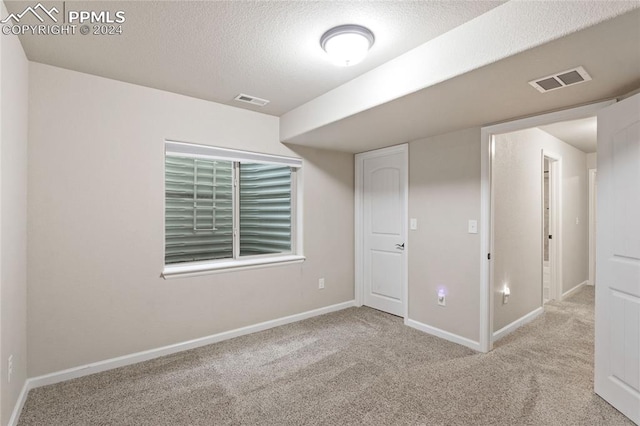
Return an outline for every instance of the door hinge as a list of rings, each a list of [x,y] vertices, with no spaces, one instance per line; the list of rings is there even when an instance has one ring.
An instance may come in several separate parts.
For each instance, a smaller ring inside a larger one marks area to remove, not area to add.
[[[549,234],[548,239],[552,239],[552,235],[550,235]]]
[[[491,261],[491,253],[488,253],[487,257],[489,261],[490,259]]]

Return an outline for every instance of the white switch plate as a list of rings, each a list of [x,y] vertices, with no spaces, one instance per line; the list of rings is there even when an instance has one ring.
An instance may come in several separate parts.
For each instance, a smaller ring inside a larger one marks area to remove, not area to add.
[[[477,220],[469,220],[468,223],[468,233],[473,234],[477,234],[478,232]]]
[[[324,278],[320,278],[318,282],[318,288],[320,289],[324,289],[325,287],[325,280]]]
[[[443,293],[442,295],[438,295],[438,305],[441,306],[446,306],[446,297]]]
[[[413,230],[417,230],[418,227],[417,222],[417,218],[410,218],[410,229]]]

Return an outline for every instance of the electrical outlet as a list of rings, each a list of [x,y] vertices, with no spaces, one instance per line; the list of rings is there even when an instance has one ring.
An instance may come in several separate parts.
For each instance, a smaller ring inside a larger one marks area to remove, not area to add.
[[[7,378],[9,384],[11,381],[13,370],[13,355],[10,355],[8,359],[8,373]]]
[[[438,293],[438,305],[441,306],[446,306],[446,296],[444,292],[445,291],[440,290]]]
[[[324,278],[320,278],[318,282],[318,288],[320,289],[324,289],[325,287],[325,280]]]

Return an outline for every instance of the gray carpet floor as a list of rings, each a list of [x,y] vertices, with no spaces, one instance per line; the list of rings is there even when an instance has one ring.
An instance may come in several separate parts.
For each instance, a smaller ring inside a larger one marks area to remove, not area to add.
[[[356,424],[379,425],[628,425],[633,424],[593,392],[593,347],[594,333],[593,288],[588,286],[566,301],[548,304],[542,316],[498,342],[492,353],[481,354],[404,326],[401,319],[369,308],[353,308],[174,355],[33,390],[29,394],[18,425],[338,425]]]

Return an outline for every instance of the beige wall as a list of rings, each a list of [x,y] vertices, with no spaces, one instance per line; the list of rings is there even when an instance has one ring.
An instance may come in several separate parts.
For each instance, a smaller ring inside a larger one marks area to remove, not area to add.
[[[587,169],[596,169],[597,167],[597,153],[587,153],[586,156]]]
[[[28,63],[18,37],[2,35],[0,39],[0,236],[0,410],[0,424],[7,425],[27,376],[27,309],[26,304],[27,281],[26,250],[27,234],[26,230],[27,192],[27,140],[28,84]],[[7,373],[8,357],[13,354],[13,371],[11,383],[7,383]],[[1,1],[2,16],[6,16],[4,5]]]
[[[493,172],[494,198],[494,332],[541,306],[542,300],[541,240],[542,230],[541,198],[542,148],[562,157],[562,238],[563,274],[562,291],[566,292],[588,279],[588,179],[586,166],[586,154],[550,135],[538,129],[530,129],[497,136]],[[509,285],[511,294],[508,304],[502,304],[502,290],[505,283]]]
[[[418,230],[409,230],[409,318],[427,325],[441,329],[475,341],[479,341],[479,322],[480,244],[479,234],[468,234],[468,219],[480,219],[480,128],[476,128],[410,142],[409,205],[409,217],[418,219]],[[446,307],[437,306],[437,291],[442,287],[446,292]]]
[[[29,275],[28,314],[29,376],[35,376],[92,362],[196,338],[353,299],[353,178],[353,155],[299,148],[295,153],[279,142],[279,118],[169,93],[34,63],[30,66],[29,180]],[[163,267],[164,170],[164,138],[267,153],[302,156],[303,164],[304,196],[304,247],[308,260],[301,264],[170,280],[159,278]],[[326,277],[326,289],[317,290],[319,277]]]

